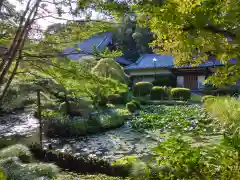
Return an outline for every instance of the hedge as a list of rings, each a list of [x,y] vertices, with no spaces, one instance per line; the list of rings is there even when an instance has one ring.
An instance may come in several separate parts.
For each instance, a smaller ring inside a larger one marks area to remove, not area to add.
[[[168,89],[167,87],[154,86],[152,89],[150,96],[150,99],[153,100],[160,100],[167,99],[169,98],[169,94]]]
[[[212,100],[216,97],[211,95],[205,95],[207,96],[203,96],[201,100],[202,103],[203,101],[203,103],[209,100]]]
[[[30,146],[30,149],[34,157],[38,160],[47,162],[51,162],[55,164],[59,167],[66,170],[78,173],[90,174],[94,174],[99,173],[108,175],[113,176],[117,176],[124,177],[128,176],[129,172],[129,170],[122,166],[114,166],[105,160],[104,159],[94,158],[86,157],[88,158],[75,156],[73,155],[68,153],[56,151],[49,149],[42,149],[38,144],[34,144]]]
[[[135,104],[137,109],[141,109],[141,103],[140,102],[136,100],[133,100],[130,102]]]
[[[139,82],[135,84],[132,89],[133,95],[138,97],[139,96],[144,96],[149,95],[153,86],[153,84],[149,82]]]
[[[128,111],[132,113],[136,111],[137,109],[137,107],[135,103],[131,102],[130,102],[126,104],[126,109],[127,107]]]
[[[187,88],[175,88],[171,89],[171,95],[173,99],[185,100],[185,101],[190,99],[191,97],[191,90]]]

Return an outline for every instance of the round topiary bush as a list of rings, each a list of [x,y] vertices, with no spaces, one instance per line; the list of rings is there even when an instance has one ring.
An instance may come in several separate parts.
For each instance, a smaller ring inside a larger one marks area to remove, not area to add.
[[[136,83],[133,87],[132,90],[134,96],[144,96],[149,95],[153,86],[153,84],[149,82],[140,82]]]
[[[171,95],[173,99],[185,100],[185,101],[190,99],[191,97],[191,90],[187,88],[175,88],[171,89]]]
[[[215,96],[209,95],[205,95],[207,96],[203,96],[201,100],[202,104],[203,103],[210,100],[214,100]]]
[[[132,113],[136,111],[137,110],[137,106],[134,104],[136,103],[130,102],[126,104],[126,109],[127,107],[128,111]]]
[[[152,89],[150,96],[151,100],[159,100],[168,99],[169,97],[169,96],[168,92],[167,87],[154,86]]]
[[[113,95],[109,95],[108,98],[108,102],[112,104],[125,104],[125,97],[124,97],[119,94],[111,94]]]
[[[137,108],[137,109],[141,109],[141,105],[139,101],[135,100],[130,101],[135,104]]]

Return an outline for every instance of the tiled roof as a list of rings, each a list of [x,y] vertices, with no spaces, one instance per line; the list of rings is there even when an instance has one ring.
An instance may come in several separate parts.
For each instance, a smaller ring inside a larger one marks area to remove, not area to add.
[[[139,69],[158,68],[189,68],[193,67],[191,65],[187,65],[180,67],[176,66],[174,63],[174,57],[172,56],[163,55],[153,54],[144,54],[139,58],[137,62],[127,66],[127,67],[124,68],[127,70],[135,69]],[[198,67],[208,67],[217,66],[221,66],[224,64],[214,58],[209,58],[209,60],[197,66]],[[237,61],[233,59],[232,59],[228,62],[231,64],[235,63]],[[153,59],[155,58],[156,60],[156,64],[155,66]]]
[[[87,55],[91,55],[93,52],[93,46],[97,46],[96,47],[98,51],[102,51],[106,48],[108,44],[112,43],[112,33],[110,32],[105,32],[107,33],[103,33],[96,35],[95,35],[84,41],[78,44],[77,44],[75,48],[68,48],[63,51],[64,54],[70,54],[66,56],[68,57],[68,58],[73,60],[77,60],[82,57]],[[77,49],[79,48],[81,52],[79,54],[78,51],[75,49]]]
[[[133,62],[126,59],[122,56],[118,56],[120,57],[115,58],[115,61],[119,63],[119,64],[128,65],[132,64]]]
[[[161,68],[160,67],[164,68],[168,67],[173,67],[174,65],[174,57],[165,55],[151,54],[144,54],[134,63],[124,68],[127,70],[136,69],[157,68]],[[153,59],[155,58],[156,59],[156,63],[154,63]]]

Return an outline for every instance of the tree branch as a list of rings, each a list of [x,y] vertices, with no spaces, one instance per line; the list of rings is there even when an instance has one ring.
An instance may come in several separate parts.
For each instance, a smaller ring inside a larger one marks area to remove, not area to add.
[[[233,39],[237,38],[236,37],[236,34],[233,33],[227,30],[221,29],[216,27],[212,25],[206,25],[201,28],[204,30],[209,31],[217,34],[221,34],[225,36],[225,37],[229,37]],[[190,25],[185,27],[184,26],[183,31],[188,31],[196,29],[198,29],[192,25]]]

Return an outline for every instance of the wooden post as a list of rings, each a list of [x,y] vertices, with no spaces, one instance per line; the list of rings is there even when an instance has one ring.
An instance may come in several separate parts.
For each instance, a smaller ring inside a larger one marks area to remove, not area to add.
[[[40,90],[38,90],[37,93],[37,111],[39,122],[39,131],[40,135],[39,136],[40,140],[39,138],[40,142],[41,148],[43,148],[42,135],[42,125],[41,110],[41,103],[40,94]]]

